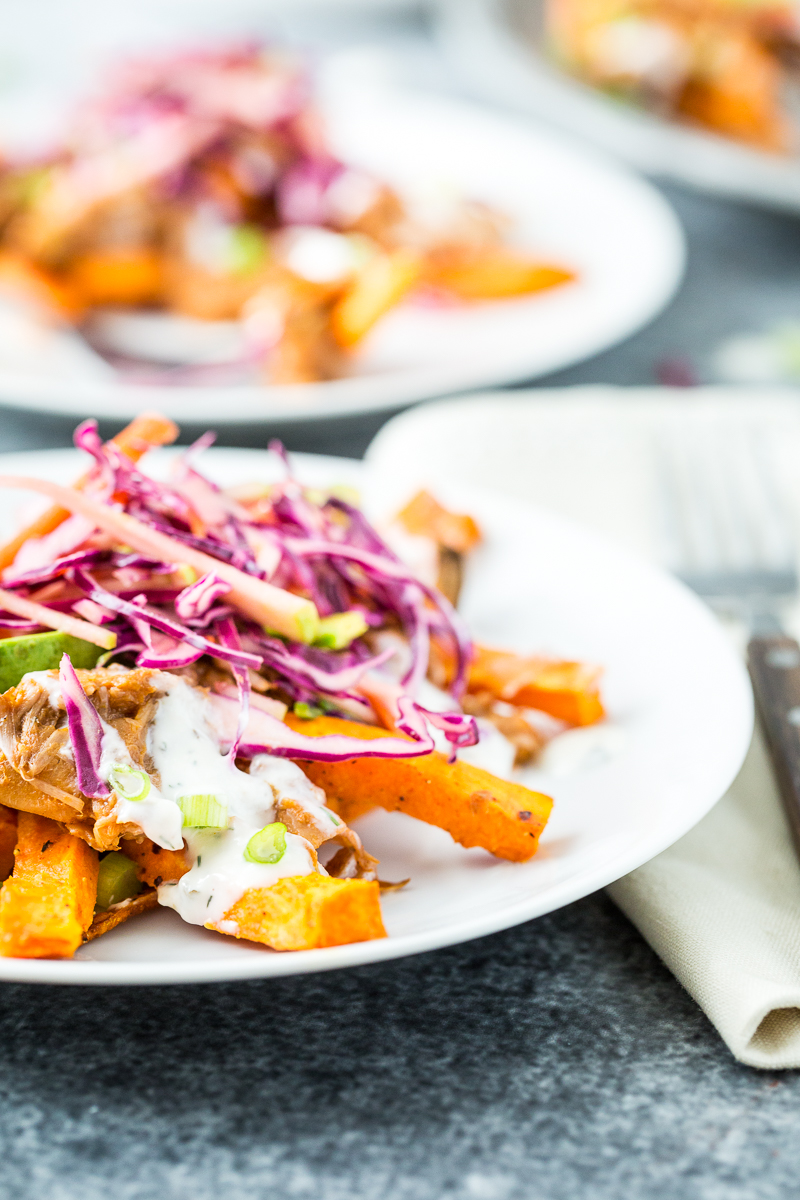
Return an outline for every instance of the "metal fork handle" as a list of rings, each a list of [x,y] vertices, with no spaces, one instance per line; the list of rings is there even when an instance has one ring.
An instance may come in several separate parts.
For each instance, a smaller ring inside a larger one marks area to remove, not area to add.
[[[748,647],[748,664],[755,695],[779,789],[797,849],[800,855],[800,646],[793,638],[782,636],[753,636]]]

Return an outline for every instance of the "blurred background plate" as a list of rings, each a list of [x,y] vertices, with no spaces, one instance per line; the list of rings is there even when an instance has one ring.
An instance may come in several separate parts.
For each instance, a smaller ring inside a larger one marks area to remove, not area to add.
[[[0,370],[0,403],[66,415],[126,419],[145,407],[156,407],[179,420],[198,422],[298,422],[398,407],[457,391],[529,379],[572,364],[616,343],[647,323],[671,297],[683,273],[684,239],[670,208],[652,187],[590,151],[576,148],[555,135],[452,101],[347,80],[347,71],[331,68],[323,74],[321,101],[334,151],[345,160],[370,168],[403,191],[445,188],[482,200],[511,215],[516,242],[577,271],[579,281],[529,297],[450,310],[402,304],[384,319],[366,341],[357,362],[358,375],[330,382],[288,386],[136,386],[74,374],[72,378],[22,368]]]
[[[624,104],[563,73],[545,57],[542,48],[543,0],[439,0],[438,11],[440,40],[463,84],[473,94],[534,116],[599,147],[649,174],[670,178],[710,192],[794,212],[800,212],[800,160],[761,152],[729,140],[685,126]]]

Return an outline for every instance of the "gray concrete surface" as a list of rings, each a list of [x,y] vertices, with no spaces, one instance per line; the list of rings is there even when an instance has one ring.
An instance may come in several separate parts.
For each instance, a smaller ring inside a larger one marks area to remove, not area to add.
[[[514,930],[414,959],[330,974],[234,985],[118,990],[44,988],[8,984],[0,990],[0,1195],[18,1200],[278,1200],[637,1200],[765,1200],[798,1194],[800,1078],[796,1072],[768,1075],[735,1064],[694,1004],[606,897],[598,895]]]

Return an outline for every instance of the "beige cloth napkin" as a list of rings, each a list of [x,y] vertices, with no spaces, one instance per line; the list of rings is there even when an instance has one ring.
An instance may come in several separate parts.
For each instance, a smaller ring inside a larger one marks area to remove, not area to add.
[[[606,890],[700,1005],[737,1058],[748,1065],[769,1069],[800,1066],[800,869],[760,735],[756,734],[741,773],[726,795],[698,826],[666,851]]]
[[[694,390],[581,388],[497,394],[435,404],[397,418],[377,438],[368,456],[379,465],[383,454],[407,454],[422,482],[442,476],[471,481],[549,506],[586,522],[654,559],[665,557],[659,537],[658,443],[663,436],[709,437],[724,424],[738,423],[764,446],[789,509],[800,519],[800,394],[719,388]],[[800,1066],[800,869],[759,732],[738,779],[709,815],[670,849],[610,887],[608,891],[706,1013],[738,1060],[767,1070]],[[800,610],[786,613],[786,626],[800,634]],[[731,630],[743,644],[745,630]]]

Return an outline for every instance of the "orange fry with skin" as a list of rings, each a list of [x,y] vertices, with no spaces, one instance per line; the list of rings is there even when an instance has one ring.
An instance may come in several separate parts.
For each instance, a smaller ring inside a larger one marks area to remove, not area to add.
[[[379,904],[380,887],[376,881],[337,879],[314,873],[303,876],[289,876],[266,888],[248,889],[217,926],[211,924],[207,926],[242,939],[259,942],[279,951],[318,949],[386,937]]]
[[[120,850],[137,864],[137,875],[140,881],[150,886],[157,886],[163,882],[176,882],[190,870],[184,850],[172,851],[155,845],[150,839],[145,837],[141,842],[131,839],[122,839]]]
[[[428,276],[430,282],[451,292],[464,301],[500,300],[534,293],[573,281],[576,277],[574,273],[566,269],[517,256],[511,251],[501,248],[485,252],[473,257],[435,267]]]
[[[75,291],[87,306],[102,305],[136,306],[154,302],[159,298],[162,284],[162,269],[160,256],[154,252],[136,248],[95,251],[81,255],[75,261],[70,272],[70,281]]]
[[[538,709],[572,725],[583,726],[599,722],[605,715],[599,692],[600,668],[578,662],[550,661],[538,657],[523,658],[513,653],[476,646],[474,658],[469,671],[468,690],[475,693],[487,691],[499,699],[516,706]]]
[[[449,763],[443,754],[435,753],[412,759],[357,758],[337,763],[297,761],[306,775],[326,792],[329,804],[348,823],[376,806],[391,811],[397,810],[449,832],[454,840],[466,847],[481,846],[496,856],[512,861],[525,861],[533,856],[552,808],[552,800],[517,783],[501,780],[481,769],[462,762]],[[289,714],[286,723],[310,736],[338,733],[367,740],[395,735],[381,729],[326,716],[303,722]]]
[[[5,291],[30,302],[58,321],[74,322],[83,316],[85,306],[82,300],[66,282],[53,276],[21,255],[3,250],[0,254],[0,291]]]
[[[0,890],[0,955],[25,958],[70,958],[80,946],[92,921],[97,894],[98,854],[83,840],[67,832],[62,826],[47,818],[21,812],[18,817],[18,836],[13,873]]]
[[[336,342],[345,349],[353,348],[372,328],[380,318],[399,302],[402,298],[418,281],[421,271],[421,259],[409,250],[401,249],[388,254],[379,254],[368,262],[334,306],[331,315],[331,331]]]
[[[409,534],[429,537],[440,545],[461,554],[468,553],[481,542],[481,532],[477,524],[470,515],[453,513],[444,508],[429,492],[421,489],[396,516]]]

